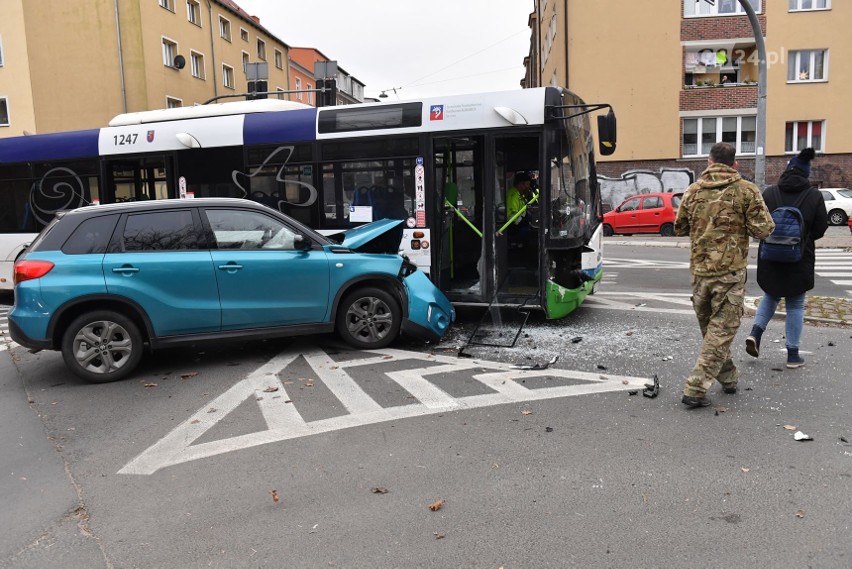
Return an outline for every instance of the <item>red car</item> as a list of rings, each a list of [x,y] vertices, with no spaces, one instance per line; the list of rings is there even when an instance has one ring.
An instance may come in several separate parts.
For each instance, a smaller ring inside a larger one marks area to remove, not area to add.
[[[678,207],[684,194],[667,192],[643,194],[632,196],[623,201],[618,207],[604,214],[604,222],[603,231],[605,236],[610,236],[614,234],[629,235],[636,233],[658,233],[663,236],[674,236],[674,223]]]
[[[852,232],[852,217],[849,217],[848,221],[848,225],[850,229],[851,234]]]

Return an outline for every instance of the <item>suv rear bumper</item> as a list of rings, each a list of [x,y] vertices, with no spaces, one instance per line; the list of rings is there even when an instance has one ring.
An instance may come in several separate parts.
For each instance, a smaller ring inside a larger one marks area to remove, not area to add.
[[[53,346],[51,340],[36,340],[26,335],[20,327],[16,324],[14,320],[9,319],[9,332],[13,341],[20,345],[33,350],[52,350]]]

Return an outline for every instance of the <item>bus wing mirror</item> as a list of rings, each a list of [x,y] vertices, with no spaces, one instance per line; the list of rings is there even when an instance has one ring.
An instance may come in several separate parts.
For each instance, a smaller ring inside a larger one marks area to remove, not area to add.
[[[615,152],[616,148],[617,131],[616,124],[616,117],[611,108],[607,113],[608,114],[597,117],[598,126],[599,154],[605,156],[611,155]]]

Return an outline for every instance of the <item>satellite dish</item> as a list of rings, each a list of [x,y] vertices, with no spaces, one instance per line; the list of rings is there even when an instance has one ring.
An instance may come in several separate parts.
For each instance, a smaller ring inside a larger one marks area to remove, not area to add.
[[[177,55],[174,59],[174,67],[177,69],[181,69],[185,67],[186,62],[185,58],[181,55]]]

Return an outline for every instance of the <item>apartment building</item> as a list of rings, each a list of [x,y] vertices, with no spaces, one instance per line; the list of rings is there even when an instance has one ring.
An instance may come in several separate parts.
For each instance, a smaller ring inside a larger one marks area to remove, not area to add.
[[[336,67],[336,72],[328,77],[336,79],[337,89],[336,104],[341,105],[359,103],[364,102],[364,84],[341,68],[336,61],[331,60],[318,49],[310,47],[289,47],[291,85],[293,90],[307,92],[291,94],[290,100],[304,103],[316,106],[319,94],[310,91],[317,88],[317,80],[315,76],[315,68],[318,63],[326,63],[333,62]]]
[[[742,174],[752,179],[756,152],[758,55],[752,27],[740,0],[698,0],[626,2],[619,0],[537,0],[530,18],[531,48],[523,86],[566,85],[590,103],[612,103],[618,118],[618,148],[614,155],[600,158],[598,171],[606,199],[617,204],[623,195],[640,191],[680,190],[704,170],[710,147],[719,140],[736,144]],[[775,183],[790,157],[809,145],[818,151],[810,178],[822,187],[852,185],[852,109],[847,103],[852,84],[852,39],[847,28],[852,19],[852,3],[847,0],[748,0],[757,13],[767,50],[766,183]]]
[[[289,91],[289,47],[231,0],[0,0],[0,137],[99,127],[120,113],[197,104],[213,98],[247,91],[246,69],[249,63],[268,63],[268,90]]]

